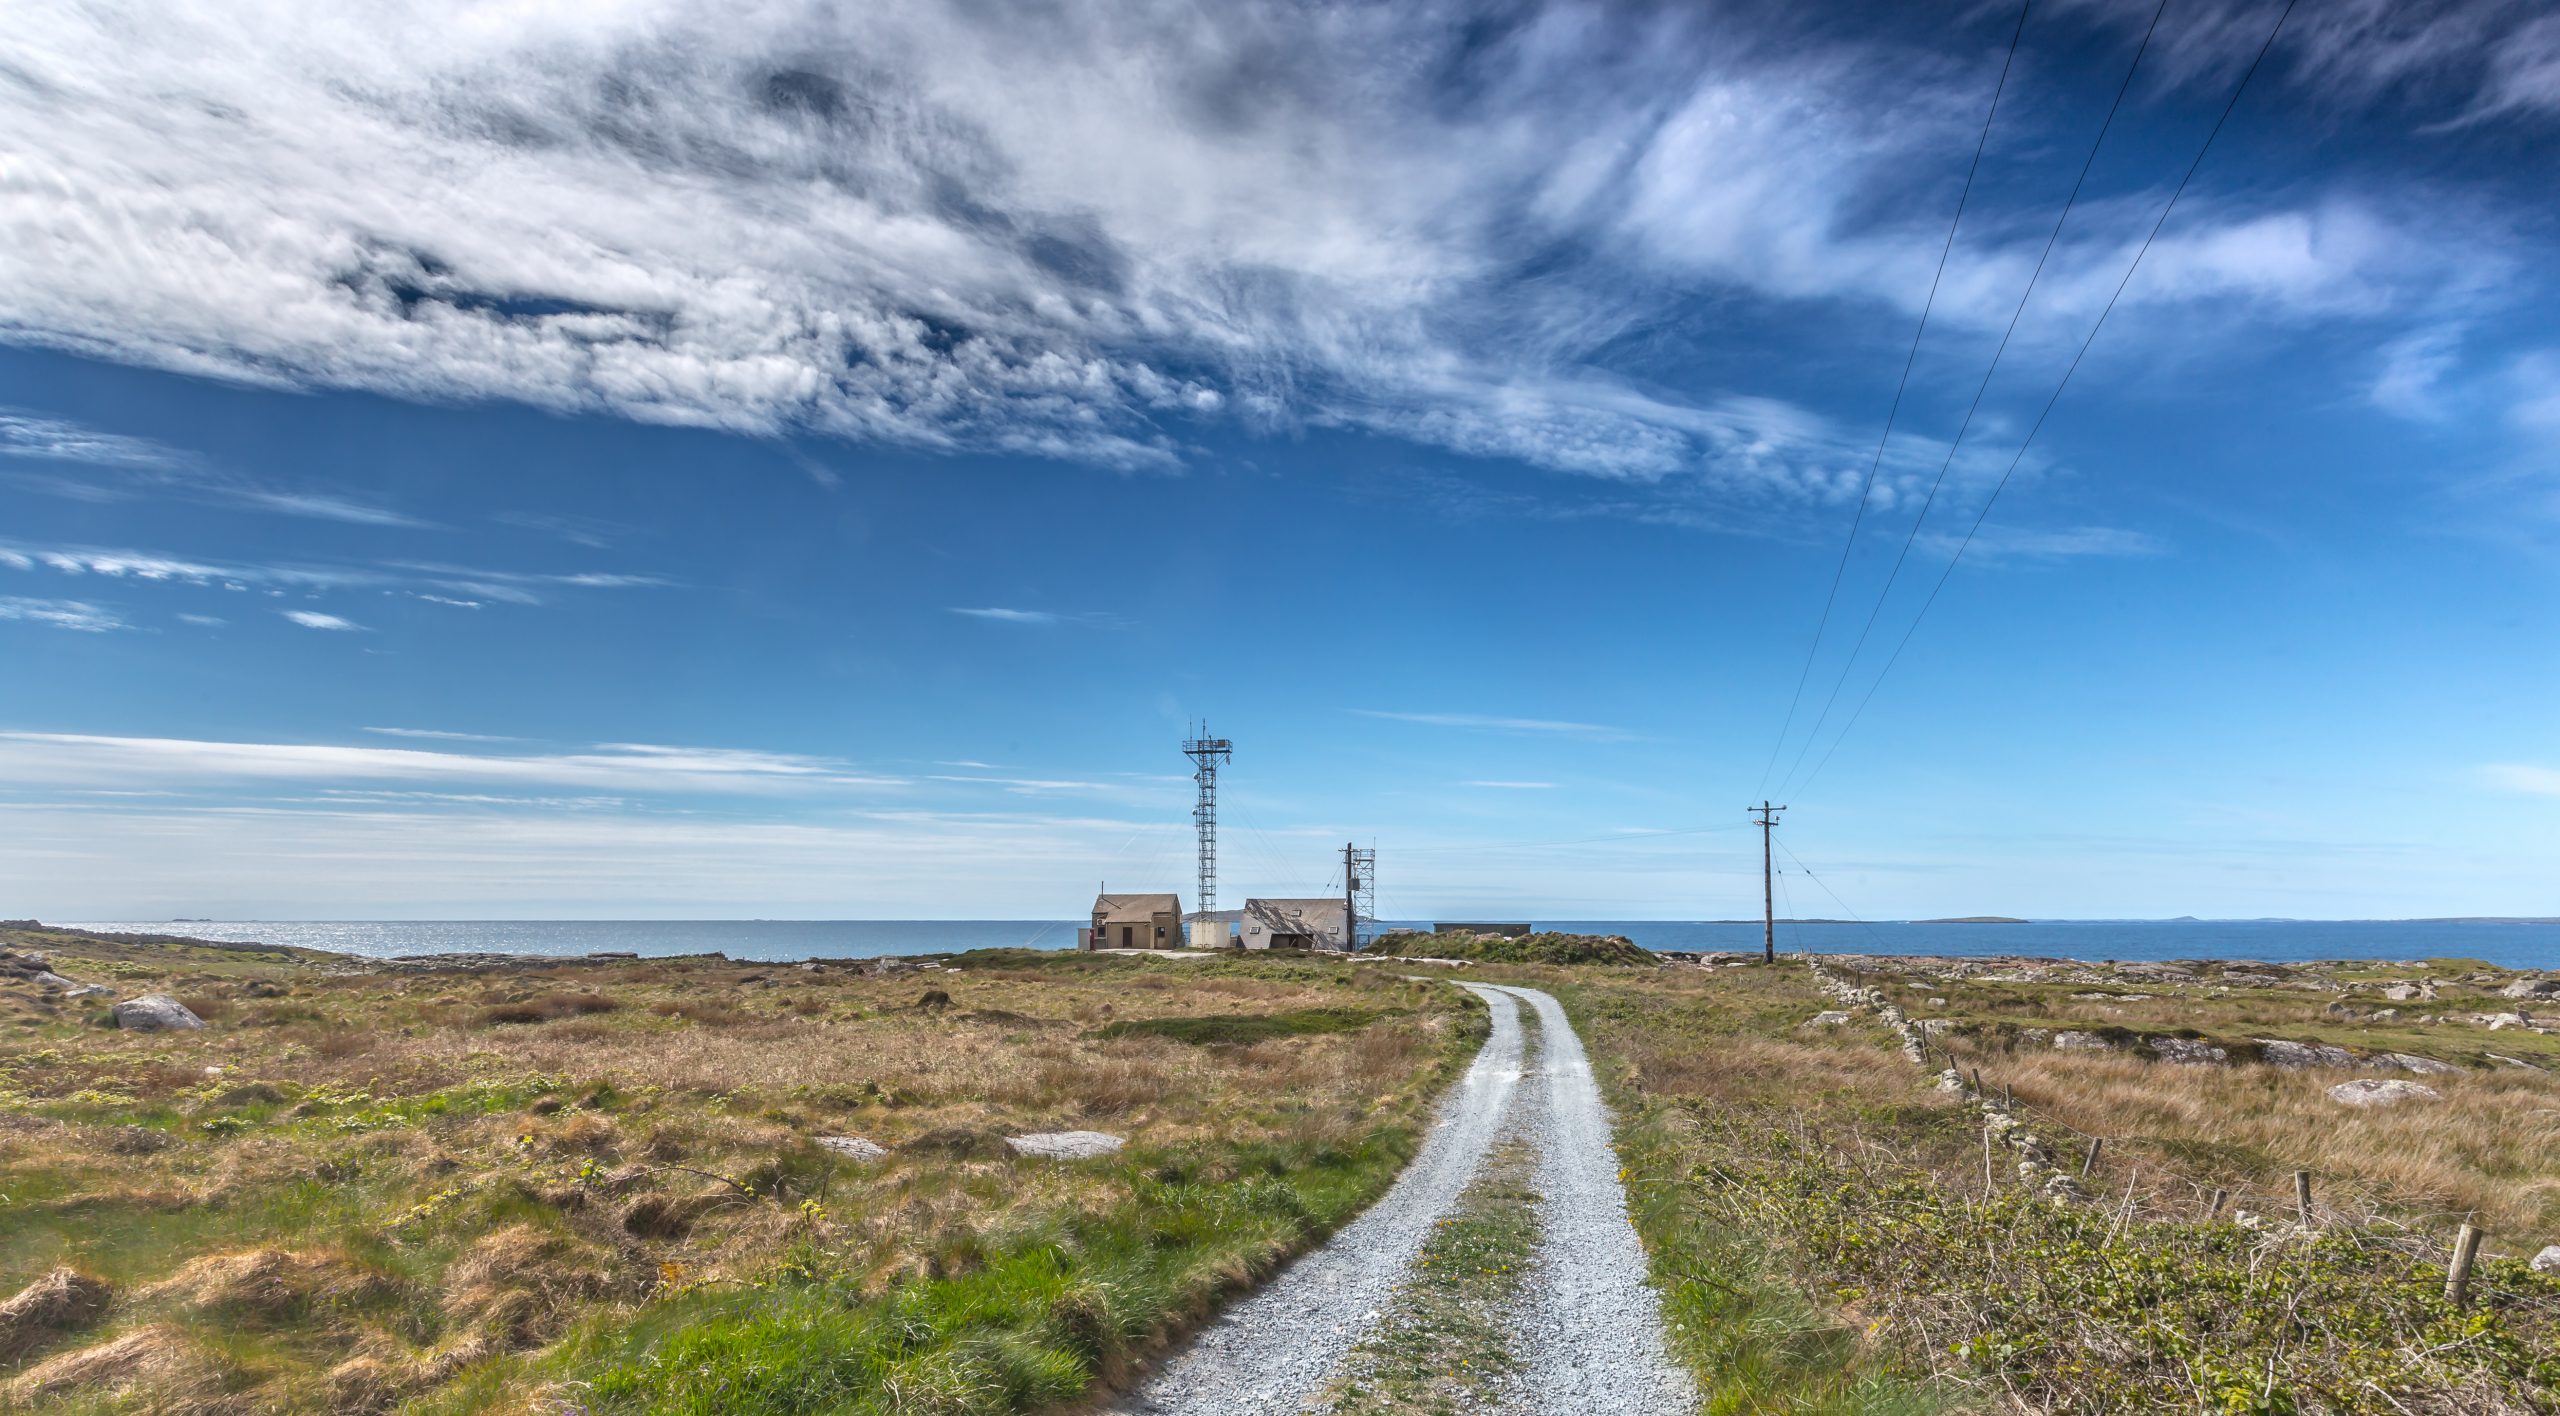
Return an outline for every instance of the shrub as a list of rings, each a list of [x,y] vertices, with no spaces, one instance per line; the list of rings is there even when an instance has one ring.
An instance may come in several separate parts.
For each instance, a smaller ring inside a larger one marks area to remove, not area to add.
[[[595,1015],[616,1011],[621,1006],[617,1001],[604,995],[554,992],[540,995],[520,1001],[496,1005],[484,1009],[480,1019],[483,1025],[522,1024],[542,1023],[564,1018]]]

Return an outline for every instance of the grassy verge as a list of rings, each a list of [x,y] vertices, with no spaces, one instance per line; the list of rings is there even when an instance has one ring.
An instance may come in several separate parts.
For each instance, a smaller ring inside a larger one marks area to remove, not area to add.
[[[1841,1027],[1809,1022],[1833,1003],[1798,966],[1658,974],[1633,987],[1588,970],[1553,985],[1577,1017],[1618,1107],[1639,1224],[1666,1290],[1675,1346],[1696,1363],[1714,1411],[1895,1412],[1955,1407],[2084,1413],[2549,1412],[2560,1399],[2560,1283],[2511,1257],[2483,1261],[2463,1310],[2442,1296],[2443,1249],[2410,1214],[2326,1211],[2311,1232],[2264,1215],[2206,1217],[2192,1196],[2155,1203],[2146,1175],[2154,1149],[2207,1144],[2223,1114],[2145,1117],[2159,1129],[2141,1147],[2111,1145],[2087,1186],[2103,1200],[2070,1203],[2027,1192],[2005,1147],[1991,1164],[1977,1111],[1961,1094],[1931,1089],[1885,1029],[1865,1017]],[[2100,1057],[2100,1068],[2156,1067],[2161,1087],[2197,1085],[2177,1064]],[[2027,1125],[2051,1137],[2034,1089],[2021,1081],[2017,1099]],[[2298,1085],[2272,1068],[2222,1081],[2259,1088]],[[2468,1173],[2485,1195],[2516,1179],[2486,1168]],[[2332,1106],[2332,1129],[2359,1123]]]
[[[1537,1243],[1536,1194],[1530,1187],[1536,1156],[1516,1140],[1499,1145],[1487,1155],[1483,1169],[1426,1241],[1411,1277],[1374,1334],[1359,1345],[1329,1398],[1333,1416],[1445,1416],[1494,1408],[1520,1364],[1508,1315],[1516,1303]]]
[[[284,954],[16,938],[70,976],[181,996],[210,1022],[202,1033],[120,1033],[38,987],[0,980],[0,1299],[65,1267],[102,1285],[102,1304],[58,1303],[0,1335],[0,1405],[41,1411],[1014,1412],[1077,1398],[1348,1218],[1387,1185],[1418,1139],[1435,1095],[1484,1035],[1482,1007],[1460,993],[1321,962],[980,955],[908,972],[652,960],[413,973]],[[1004,1136],[1074,1128],[1126,1137],[1119,1153],[1072,1162],[1015,1156]]]

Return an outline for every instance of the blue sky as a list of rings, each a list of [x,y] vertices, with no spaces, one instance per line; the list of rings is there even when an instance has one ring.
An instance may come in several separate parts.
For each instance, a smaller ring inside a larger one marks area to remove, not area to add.
[[[1800,913],[2369,916],[2560,913],[2560,222],[2560,19],[2534,5],[2327,0],[2293,14],[2034,440],[2020,446],[2279,12],[2200,0],[2166,10],[1960,445],[1950,446],[2154,9],[2079,0],[2029,14],[1889,441],[1876,453],[2018,11],[1597,5],[835,6],[273,6],[188,16],[40,0],[12,15],[0,99],[0,913],[63,917],[1071,916],[1098,882],[1191,891],[1185,724],[1230,735],[1221,898],[1322,892],[1343,840],[1376,845],[1386,914],[1705,918],[1754,913],[1759,859],[1744,804],[1782,800]],[[1867,690],[2012,462],[2017,470],[1871,701]],[[1780,736],[1853,515],[1861,526],[1791,730]]]

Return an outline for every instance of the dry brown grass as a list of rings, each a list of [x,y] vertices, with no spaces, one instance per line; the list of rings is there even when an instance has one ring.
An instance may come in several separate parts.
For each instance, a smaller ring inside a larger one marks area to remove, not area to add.
[[[113,961],[119,989],[200,996],[225,1016],[202,1033],[134,1034],[90,1025],[86,1014],[0,992],[0,1286],[76,1261],[127,1294],[89,1335],[69,1328],[0,1363],[0,1388],[36,1404],[129,1401],[150,1410],[374,1411],[468,1389],[473,1410],[521,1408],[542,1386],[526,1359],[598,1311],[637,1311],[656,1295],[764,1282],[784,1255],[818,1244],[881,1286],[903,1276],[968,1273],[995,1236],[1050,1215],[1124,1204],[1110,1170],[1014,1162],[1002,1135],[1090,1125],[1153,1147],[1195,1147],[1204,1178],[1236,1147],[1318,1140],[1345,1145],[1410,1114],[1458,1016],[1441,994],[1379,978],[1348,985],[1302,963],[1229,973],[1148,962],[862,976],[692,960],[409,975],[187,952],[155,974],[148,949],[108,948],[94,965],[57,943],[55,957],[75,978]],[[1272,1014],[1347,1004],[1414,1010],[1358,1031],[1220,1048],[1090,1034],[1108,1019]],[[812,1145],[815,1135],[865,1135],[893,1152],[878,1165],[848,1164]],[[948,995],[946,1008],[917,1008],[928,989]]]
[[[50,1345],[63,1334],[89,1324],[104,1314],[112,1297],[112,1288],[103,1280],[69,1267],[57,1267],[0,1304],[0,1361],[15,1361]]]
[[[2560,1239],[2560,1077],[2517,1069],[2424,1078],[2444,1099],[2352,1110],[2328,1099],[2328,1087],[2360,1073],[2349,1071],[2287,1071],[2265,1066],[2181,1066],[2121,1056],[2023,1051],[1985,1062],[1985,1074],[2014,1089],[2022,1105],[2084,1134],[2105,1137],[2122,1157],[2147,1157],[2162,1189],[2252,1188],[2269,1195],[2288,1192],[2294,1169],[2311,1169],[2332,1202],[2388,1211],[2404,1219],[2467,1218],[2528,1247]]]

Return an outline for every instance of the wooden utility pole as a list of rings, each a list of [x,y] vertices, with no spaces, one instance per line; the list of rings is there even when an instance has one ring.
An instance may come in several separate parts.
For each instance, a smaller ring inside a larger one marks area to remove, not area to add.
[[[1764,799],[1762,806],[1754,809],[1755,819],[1764,832],[1764,963],[1774,963],[1774,910],[1771,832],[1775,823],[1774,816],[1788,808],[1781,806],[1773,806]]]

